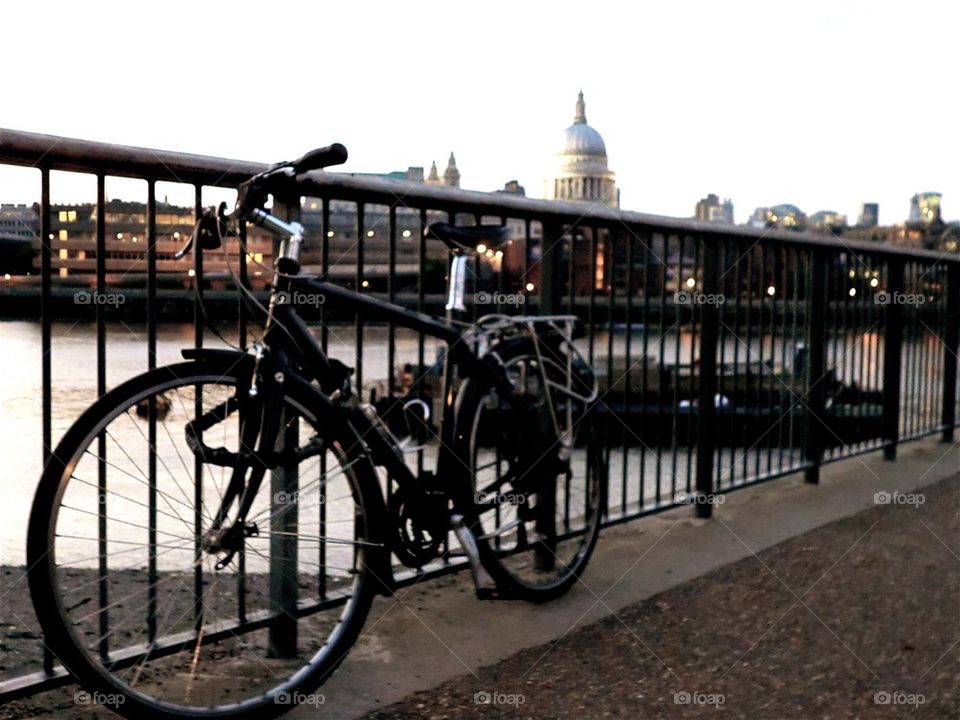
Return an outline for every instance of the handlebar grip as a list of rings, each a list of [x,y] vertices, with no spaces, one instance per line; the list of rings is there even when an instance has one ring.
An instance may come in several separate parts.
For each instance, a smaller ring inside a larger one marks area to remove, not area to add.
[[[330,166],[342,164],[347,160],[348,154],[347,150],[344,145],[338,143],[334,143],[329,146],[312,150],[308,152],[291,164],[295,172],[298,174],[312,170],[324,168]]]

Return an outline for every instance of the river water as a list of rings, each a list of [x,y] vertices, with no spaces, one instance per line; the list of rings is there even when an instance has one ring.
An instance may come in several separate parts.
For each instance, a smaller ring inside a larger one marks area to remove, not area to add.
[[[19,565],[24,562],[26,525],[33,493],[42,468],[41,387],[41,326],[35,321],[0,321],[0,451],[4,472],[0,510],[0,565]],[[52,431],[54,445],[77,416],[96,399],[96,325],[88,322],[66,322],[53,324],[51,361],[53,394]],[[112,323],[107,326],[107,383],[108,389],[147,369],[146,326]],[[364,329],[363,374],[365,388],[387,376],[387,329],[371,327]],[[179,361],[181,349],[193,345],[193,325],[183,323],[160,326],[157,341],[157,365]],[[856,363],[839,363],[841,376],[859,373],[863,377],[878,377],[878,339],[874,333],[851,338]],[[356,337],[353,325],[329,328],[329,354],[354,366]],[[671,331],[663,336],[663,356],[668,362],[690,363],[690,334],[685,331]],[[416,334],[398,329],[396,336],[397,365],[417,362],[418,344]],[[771,353],[769,337],[751,341],[751,360],[757,360],[762,346],[766,357],[785,358],[788,367],[796,348],[790,344]],[[625,460],[631,476],[640,476],[639,458],[629,452],[626,460],[619,454],[611,457],[612,478],[626,477]],[[617,489],[617,505],[648,501],[656,483],[649,478],[641,498],[638,482],[631,481],[629,491],[621,498]],[[689,477],[686,453],[679,452],[677,465],[668,469],[671,477],[662,479],[665,487],[682,486],[676,479]],[[723,353],[729,363],[738,351],[742,363],[747,356],[747,344],[733,336],[723,338]],[[595,364],[599,370],[605,369],[609,336],[604,331],[594,334]],[[643,329],[636,329],[631,339],[633,360],[640,357],[643,345]],[[625,352],[626,334],[613,334],[613,358],[622,358]],[[424,355],[428,364],[437,356],[440,343],[427,337]],[[647,336],[648,354],[658,355],[661,339]],[[643,472],[662,471],[663,463],[651,456]],[[210,333],[204,343],[210,347],[223,347],[223,342]]]

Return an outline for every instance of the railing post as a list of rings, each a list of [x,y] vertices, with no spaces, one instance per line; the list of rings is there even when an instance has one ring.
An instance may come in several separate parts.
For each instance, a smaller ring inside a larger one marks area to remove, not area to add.
[[[826,344],[825,332],[827,304],[827,281],[828,266],[826,253],[820,250],[813,250],[808,268],[807,334],[805,386],[806,396],[804,419],[804,458],[809,465],[805,471],[805,482],[818,484],[824,446],[824,429]]]
[[[953,442],[956,419],[958,352],[960,344],[960,265],[954,262],[948,265],[947,286],[946,329],[944,341],[944,375],[942,423],[943,428],[942,441]]]
[[[892,256],[888,261],[889,278],[887,291],[890,301],[886,306],[884,353],[882,428],[882,436],[884,444],[884,459],[895,461],[899,434],[900,391],[901,361],[903,331],[903,304],[898,301],[904,292],[904,259]]]
[[[269,629],[269,656],[280,658],[288,658],[297,656],[298,633],[297,620],[298,594],[298,526],[299,522],[298,501],[299,481],[297,463],[291,463],[270,471],[271,510],[270,531],[270,609],[274,617]],[[289,417],[285,407],[281,415],[280,429],[273,448],[279,453],[298,444],[298,422],[296,416]],[[287,220],[299,220],[300,211],[299,198],[276,198],[273,213]],[[275,242],[273,256],[275,262],[279,248],[279,242]],[[318,572],[324,573],[326,569],[321,567]]]
[[[543,221],[542,226],[541,253],[540,262],[539,314],[548,315],[558,312],[562,292],[561,267],[564,231],[562,223]]]
[[[720,325],[720,305],[716,302],[703,302],[697,306],[701,321],[698,384],[696,484],[697,501],[695,505],[696,517],[707,518],[711,517],[714,489],[714,458],[716,446],[716,422],[715,399],[717,388],[717,353]],[[700,240],[703,244],[703,293],[707,298],[720,296],[720,240],[712,237]]]

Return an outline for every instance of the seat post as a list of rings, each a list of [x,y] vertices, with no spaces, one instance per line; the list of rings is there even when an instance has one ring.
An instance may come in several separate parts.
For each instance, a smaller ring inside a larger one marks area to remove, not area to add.
[[[448,283],[448,296],[446,306],[448,320],[452,319],[452,313],[465,311],[464,295],[466,284],[466,272],[469,258],[461,252],[454,252],[450,267]]]

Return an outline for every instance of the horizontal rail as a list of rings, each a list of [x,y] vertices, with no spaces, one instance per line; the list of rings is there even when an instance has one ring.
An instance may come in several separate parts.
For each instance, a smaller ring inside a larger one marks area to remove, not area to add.
[[[568,219],[583,225],[593,222],[626,224],[637,228],[718,238],[734,236],[772,243],[838,249],[838,241],[834,237],[776,229],[763,229],[740,226],[719,226],[713,223],[615,209],[596,203],[588,205],[569,201],[543,200],[506,194],[466,190],[384,178],[316,171],[301,176],[301,194],[392,205],[402,199],[402,205],[458,212],[508,214],[513,217]],[[235,187],[249,177],[267,168],[267,164],[209,156],[68,138],[0,128],[0,164],[40,167],[51,169],[227,187]],[[888,256],[899,256],[958,264],[960,259],[925,250],[902,248],[856,240],[843,239],[842,248]]]

